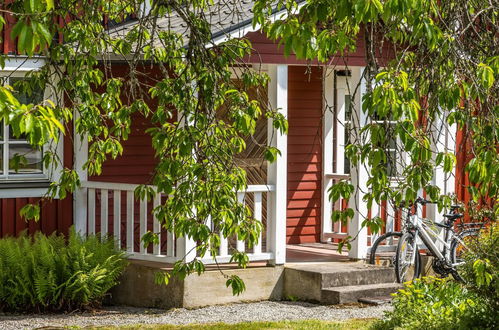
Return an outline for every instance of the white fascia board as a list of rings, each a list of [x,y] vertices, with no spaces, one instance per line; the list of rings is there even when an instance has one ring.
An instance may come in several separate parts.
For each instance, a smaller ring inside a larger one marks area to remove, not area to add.
[[[232,32],[225,33],[217,37],[213,38],[210,45],[207,45],[207,47],[215,46],[232,39],[237,38],[243,38],[247,33],[259,31],[261,27],[260,23],[254,26],[253,25],[251,20],[249,23],[231,31]],[[271,15],[270,22],[274,22],[278,19],[286,19],[288,16],[287,10],[283,9]],[[292,14],[296,14],[304,5],[306,1],[302,1],[297,7]]]

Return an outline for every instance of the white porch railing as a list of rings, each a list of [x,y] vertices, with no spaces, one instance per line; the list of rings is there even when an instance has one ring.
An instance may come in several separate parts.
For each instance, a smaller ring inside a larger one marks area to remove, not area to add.
[[[328,212],[324,212],[323,226],[322,239],[323,241],[327,241],[329,239],[345,239],[348,235],[347,227],[340,222],[331,222],[331,216],[334,210],[339,211],[343,210],[343,200],[339,198],[335,203],[331,203],[331,210]],[[338,182],[342,180],[350,180],[350,174],[345,174],[331,173],[326,175],[325,173],[323,186],[324,185],[325,189],[324,193],[326,198],[329,198],[328,193],[329,195],[328,189]]]
[[[162,228],[160,223],[154,216],[152,210],[161,203],[162,196],[158,193],[152,201],[136,200],[134,196],[134,192],[138,185],[106,182],[84,181],[81,186],[80,196],[84,196],[86,200],[86,212],[79,212],[80,217],[74,220],[80,230],[90,234],[100,233],[104,235],[113,235],[121,248],[127,252],[129,258],[170,263],[183,259],[187,261],[197,258],[208,264],[216,261],[210,256],[196,256],[196,243],[191,239],[183,237],[176,237],[172,232],[168,232]],[[268,238],[271,233],[272,223],[274,219],[271,215],[272,205],[268,205],[266,217],[267,232],[262,230],[258,244],[249,250],[246,243],[232,238],[221,237],[221,242],[216,262],[221,263],[226,263],[230,261],[232,251],[229,246],[234,245],[238,251],[246,251],[250,261],[273,261],[275,254]],[[264,220],[263,207],[264,196],[267,195],[266,201],[274,200],[271,195],[275,193],[275,187],[271,185],[251,185],[243,192],[238,192],[238,200],[247,204],[251,209],[255,218],[260,221]],[[159,235],[159,241],[146,249],[141,242],[141,238],[148,230]],[[83,207],[85,203],[80,202],[79,206]],[[209,220],[207,226],[212,227]]]

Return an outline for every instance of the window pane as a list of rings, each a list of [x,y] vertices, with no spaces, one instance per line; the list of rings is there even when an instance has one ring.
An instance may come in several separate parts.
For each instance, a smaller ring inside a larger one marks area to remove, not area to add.
[[[4,161],[3,154],[3,145],[0,145],[0,175],[1,175],[5,174],[3,172]]]
[[[18,84],[16,85],[19,81],[28,81],[28,79],[20,77],[11,77],[9,82],[14,89],[14,96],[18,99],[20,103],[25,104],[35,104],[39,103],[43,101],[43,90],[37,86],[30,92],[27,91]],[[14,136],[12,129],[9,129],[9,139],[19,141],[26,141],[26,137],[23,133],[21,136],[17,137]],[[22,86],[24,87],[30,86],[26,84]]]
[[[28,84],[29,79],[20,77],[10,77],[10,84],[14,90],[15,96],[19,101],[20,103],[24,104],[28,104],[32,103],[35,104],[40,103],[43,99],[43,91],[38,85],[34,87]],[[26,84],[19,84],[20,81],[26,81]],[[33,88],[33,90],[30,89]]]
[[[4,127],[3,120],[0,120],[0,141],[3,141],[4,135]]]
[[[34,150],[30,145],[26,144],[12,145],[12,143],[9,147],[9,174],[35,174],[42,173],[42,152],[39,150]],[[15,166],[16,161],[18,164],[18,168],[16,173]]]
[[[344,161],[344,173],[346,174],[350,174],[350,163],[349,159],[345,156]]]
[[[352,104],[351,99],[352,101],[351,95],[345,95],[345,101],[344,99],[345,109],[345,121],[351,121],[352,108]]]
[[[351,134],[350,123],[345,123],[344,128],[344,137],[345,149],[350,143],[350,138]],[[350,174],[350,163],[349,159],[348,159],[345,154],[344,159],[344,173],[346,174]]]
[[[387,158],[388,156],[386,167],[387,165],[387,175],[391,177],[393,177],[398,176],[396,163],[397,163],[396,155],[396,151],[394,150],[392,150],[387,153]]]

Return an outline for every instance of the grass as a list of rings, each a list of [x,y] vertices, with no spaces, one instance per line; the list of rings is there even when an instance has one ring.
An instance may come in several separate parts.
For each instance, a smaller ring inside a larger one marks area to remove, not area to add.
[[[315,329],[319,330],[324,329],[336,329],[340,330],[355,329],[367,329],[376,319],[351,319],[353,320],[339,321],[305,320],[269,322],[246,322],[234,324],[219,323],[203,324],[194,324],[181,326],[171,325],[133,325],[120,327],[117,329],[143,329],[166,330],[226,330],[239,329],[244,330],[267,329]],[[116,329],[118,328],[104,327],[100,327],[97,329]]]

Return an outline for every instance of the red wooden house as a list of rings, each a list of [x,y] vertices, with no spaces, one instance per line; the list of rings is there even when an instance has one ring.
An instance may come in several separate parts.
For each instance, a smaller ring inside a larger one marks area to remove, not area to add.
[[[286,262],[286,244],[322,242],[359,233],[352,246],[350,257],[364,258],[371,237],[366,229],[359,230],[364,217],[379,215],[385,219],[387,230],[395,226],[394,212],[389,205],[381,205],[369,210],[362,199],[367,174],[363,166],[352,167],[345,158],[344,149],[349,134],[355,134],[368,119],[361,113],[362,95],[365,91],[365,83],[362,77],[365,65],[363,39],[360,35],[356,51],[345,57],[334,58],[329,64],[309,63],[292,57],[285,57],[280,47],[251,25],[251,1],[241,1],[243,14],[236,23],[220,12],[213,35],[215,43],[231,38],[246,37],[252,42],[255,54],[246,60],[257,68],[268,72],[271,78],[268,88],[269,101],[287,117],[289,122],[289,135],[281,135],[270,126],[262,128],[262,138],[275,137],[269,142],[278,147],[282,154],[275,163],[252,169],[256,173],[245,192],[240,192],[241,200],[248,199],[256,217],[267,222],[261,244],[249,252],[250,260],[267,260],[277,265]],[[22,205],[35,201],[45,193],[49,180],[58,173],[45,173],[40,166],[41,154],[33,151],[28,158],[29,164],[17,174],[9,170],[9,159],[17,148],[30,149],[25,141],[13,140],[6,125],[1,126],[0,147],[2,154],[0,168],[0,236],[13,235],[27,229],[31,232],[38,230],[48,233],[55,231],[64,232],[73,224],[81,233],[112,233],[122,241],[122,245],[135,258],[152,260],[175,261],[196,243],[184,238],[174,238],[172,233],[162,232],[162,243],[147,250],[139,245],[139,237],[148,230],[161,231],[149,211],[159,200],[159,196],[154,202],[134,201],[133,191],[138,184],[149,182],[156,162],[149,136],[144,133],[148,123],[139,117],[133,122],[132,133],[124,145],[124,155],[105,163],[101,176],[91,178],[80,168],[87,156],[88,146],[77,138],[66,137],[59,148],[66,166],[76,166],[83,182],[81,190],[69,198],[42,203],[40,222],[27,222],[18,215]],[[350,201],[357,212],[347,229],[331,222],[331,211],[342,205],[332,205],[327,196],[327,191],[336,181],[343,179],[351,180],[361,188]],[[11,40],[9,26],[4,31],[3,52],[11,55],[2,74],[6,75],[14,71],[21,78],[24,72],[36,69],[45,62],[42,58],[26,60],[16,54],[15,43]],[[445,127],[444,133],[436,138],[443,143],[434,147],[455,150],[456,127]],[[434,181],[447,193],[453,192],[458,184],[453,177],[445,178],[442,170],[436,168]],[[223,241],[218,260],[222,262],[229,260],[228,239]],[[118,33],[125,32],[134,22],[129,22],[115,28]],[[121,63],[114,63],[111,69],[118,73],[124,68]],[[360,91],[355,94],[348,88],[360,82]],[[244,242],[237,242],[237,249],[245,249]],[[164,20],[175,21],[173,16]]]

